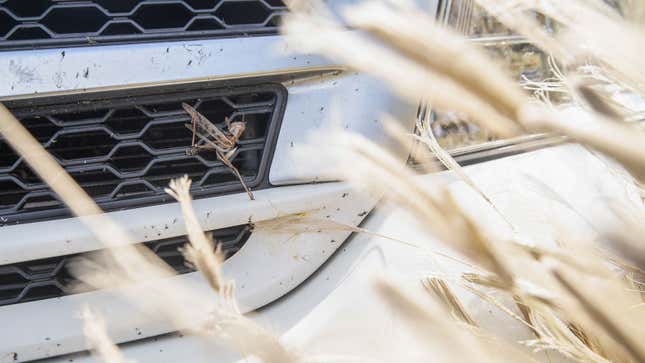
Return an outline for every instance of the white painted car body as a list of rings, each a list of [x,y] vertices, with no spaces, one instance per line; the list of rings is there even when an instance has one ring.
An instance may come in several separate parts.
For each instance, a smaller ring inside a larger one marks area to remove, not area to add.
[[[358,225],[377,202],[377,198],[353,193],[346,184],[329,181],[318,169],[295,166],[294,146],[305,144],[311,134],[330,129],[334,122],[332,108],[344,117],[344,128],[389,146],[404,161],[408,152],[389,139],[380,121],[385,111],[403,121],[403,126],[411,131],[418,106],[398,99],[380,82],[368,76],[351,71],[320,56],[294,53],[289,43],[281,36],[268,36],[141,44],[10,51],[0,52],[0,101],[113,90],[206,82],[217,84],[267,82],[280,83],[287,89],[287,100],[268,178],[273,187],[255,192],[256,200],[250,202],[245,193],[200,199],[193,203],[200,221],[205,230],[270,220],[287,215],[301,213],[354,226]],[[72,353],[86,349],[79,312],[83,304],[90,304],[118,323],[110,327],[112,338],[119,343],[152,337],[174,331],[168,323],[137,310],[106,290],[85,293],[0,307],[0,362],[26,361]],[[245,312],[252,311],[281,297],[309,277],[350,235],[349,231],[327,231],[313,236],[294,233],[276,233],[258,228],[241,251],[225,262],[224,273],[236,280],[240,304]],[[69,218],[0,227],[0,265],[96,250],[103,247],[76,218]],[[182,235],[186,232],[177,203],[168,204],[111,212],[110,216],[123,225],[141,242]],[[200,275],[193,272],[176,278],[208,288]]]
[[[480,325],[511,341],[531,339],[531,332],[496,307],[471,294],[455,283],[467,267],[440,254],[459,257],[434,237],[428,229],[404,210],[388,204],[380,204],[362,225],[371,234],[355,234],[313,275],[289,294],[250,315],[254,319],[276,334],[287,347],[308,357],[325,357],[343,360],[349,357],[375,361],[426,361],[424,342],[420,345],[401,315],[380,296],[374,284],[376,278],[389,277],[422,301],[427,298],[420,282],[423,277],[440,276],[446,279],[461,299],[466,309]],[[645,213],[637,188],[626,173],[606,159],[578,145],[562,145],[467,167],[466,172],[490,197],[524,240],[540,244],[550,243],[562,222],[574,231],[589,231],[589,220],[610,222],[613,217],[607,203],[617,203],[636,213]],[[168,334],[159,337],[121,345],[125,357],[142,362],[176,362],[188,359],[192,362],[240,362],[238,354],[222,346],[215,346],[197,337]],[[430,189],[446,184],[465,209],[474,215],[486,230],[499,236],[513,234],[500,216],[468,186],[450,172],[418,177]],[[88,352],[50,360],[54,362],[79,362],[94,361]],[[557,356],[551,355],[549,361],[561,361]],[[560,216],[556,222],[550,218],[554,215]],[[553,198],[553,191],[562,199]],[[399,241],[413,243],[416,247]]]
[[[249,201],[245,193],[196,200],[193,204],[202,227],[208,230],[251,222],[259,223],[298,213],[353,226],[359,225],[371,231],[436,247],[427,230],[415,224],[405,213],[382,205],[375,209],[379,198],[354,192],[348,185],[327,179],[316,162],[308,166],[297,163],[296,146],[307,143],[311,135],[322,134],[338,124],[337,115],[342,115],[340,126],[383,145],[404,161],[408,152],[391,140],[383,128],[382,117],[385,112],[402,121],[405,129],[412,130],[418,106],[396,98],[381,82],[316,55],[296,53],[284,36],[270,36],[0,52],[0,101],[112,90],[206,82],[225,85],[234,82],[272,82],[284,85],[288,98],[268,177],[273,187],[255,192],[256,201]],[[361,342],[370,345],[373,356],[384,358],[388,352],[373,348],[384,341],[399,342],[399,324],[386,305],[379,301],[369,282],[374,273],[396,273],[416,287],[419,278],[435,270],[434,260],[420,250],[389,240],[343,230],[306,233],[282,233],[258,228],[240,251],[224,263],[224,275],[235,280],[241,309],[278,334],[288,346],[315,354],[349,354],[365,352],[360,342],[346,342],[345,335],[364,336],[366,323],[373,327]],[[178,335],[169,323],[149,312],[139,311],[109,291],[97,291],[0,307],[0,363],[49,358],[53,361],[91,361],[83,334],[79,309],[86,303],[106,315],[111,337],[121,346],[126,356],[140,362],[221,361],[237,360],[238,356],[222,347],[210,347],[198,338]],[[509,182],[498,185],[515,190],[495,190],[494,198],[507,198],[505,208],[515,204],[523,184],[518,181],[522,173],[537,171],[537,179],[548,175],[565,181],[567,200],[583,204],[586,197],[574,173],[556,169],[566,161],[553,153],[570,156],[582,171],[587,170],[585,184],[608,178],[586,150],[565,146],[469,167],[470,172],[486,174],[477,179],[490,183],[483,190],[497,186],[494,170],[503,170]],[[96,250],[103,247],[78,220],[72,218],[0,227],[0,265]],[[178,204],[167,204],[114,212],[109,214],[141,242],[186,234]],[[447,172],[425,178],[429,189],[439,183],[452,183],[466,199],[477,198]],[[198,273],[174,277],[182,282],[209,289]],[[475,154],[464,152],[456,156],[461,161],[495,157],[485,148]],[[503,155],[512,151],[518,142],[502,141],[495,145]],[[531,137],[531,149],[554,143],[549,138]],[[424,2],[433,12],[437,2]],[[627,201],[635,197],[631,191],[624,195]],[[480,303],[470,296],[469,305]],[[335,328],[344,330],[335,337]],[[585,204],[580,211],[590,211]],[[491,218],[490,211],[481,218]]]

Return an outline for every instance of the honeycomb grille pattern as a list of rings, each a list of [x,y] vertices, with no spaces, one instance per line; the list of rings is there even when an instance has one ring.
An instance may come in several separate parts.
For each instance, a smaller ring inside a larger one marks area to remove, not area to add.
[[[45,106],[10,107],[23,124],[96,202],[106,211],[162,203],[170,201],[164,190],[172,178],[187,175],[193,180],[192,193],[197,197],[242,191],[241,184],[232,171],[219,160],[214,152],[204,151],[189,156],[187,150],[191,145],[193,135],[185,126],[191,119],[181,107],[182,101],[190,104],[213,122],[224,128],[224,119],[245,120],[247,126],[231,159],[250,188],[259,187],[265,180],[269,153],[275,133],[277,108],[281,108],[283,87],[269,85],[259,87],[172,93],[96,101],[78,100],[71,104],[57,104]],[[0,225],[64,217],[70,215],[58,198],[10,147],[4,139],[0,138]]]
[[[0,306],[58,297],[75,293],[90,291],[87,287],[81,286],[68,270],[69,263],[74,259],[83,256],[83,253],[30,261],[9,265],[0,266]],[[143,243],[178,273],[182,274],[195,271],[187,265],[185,259],[178,249],[188,242],[186,236],[164,239]],[[251,233],[251,225],[243,225],[211,231],[214,242],[221,244],[225,256],[229,257],[238,251],[248,239]]]
[[[78,1],[56,0],[0,0],[0,47],[9,48],[73,45],[198,37],[217,37],[275,33],[281,15],[288,10],[281,0],[92,0]]]

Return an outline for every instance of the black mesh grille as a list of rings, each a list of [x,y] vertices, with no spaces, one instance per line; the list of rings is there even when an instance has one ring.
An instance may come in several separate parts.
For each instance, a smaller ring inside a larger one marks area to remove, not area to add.
[[[286,10],[282,0],[91,0],[79,1],[57,0],[0,0],[0,48],[36,47],[62,45],[77,45],[116,42],[203,37],[213,37],[276,33],[280,17]]]
[[[68,270],[68,264],[75,258],[84,256],[81,254],[76,254],[29,261],[8,265],[0,266],[0,306],[63,296],[79,292],[85,292],[90,290],[81,286]],[[188,242],[186,236],[164,239],[143,243],[164,261],[180,274],[194,271],[191,267],[187,266],[184,257],[178,249]],[[251,233],[251,225],[243,225],[211,231],[214,242],[221,244],[225,256],[229,257],[238,251],[248,239]]]
[[[182,101],[190,104],[213,122],[224,128],[225,117],[245,121],[247,126],[231,159],[250,188],[259,188],[266,184],[267,167],[284,98],[284,89],[277,85],[163,93],[97,100],[76,98],[73,102],[56,104],[55,100],[46,105],[21,105],[14,102],[7,104],[27,128],[104,210],[114,210],[163,203],[171,200],[163,191],[171,179],[187,174],[193,181],[192,192],[195,197],[216,195],[243,190],[241,184],[232,171],[221,162],[213,152],[204,151],[192,156],[186,153],[192,142],[192,134],[185,126],[191,119],[181,107]],[[64,217],[70,214],[56,196],[0,136],[0,225]]]

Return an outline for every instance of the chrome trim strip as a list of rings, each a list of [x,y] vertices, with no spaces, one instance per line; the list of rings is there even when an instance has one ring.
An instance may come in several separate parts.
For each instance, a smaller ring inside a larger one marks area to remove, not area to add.
[[[550,134],[535,134],[494,141],[447,150],[450,155],[462,166],[470,165],[493,160],[524,153],[565,143],[569,140],[566,136],[562,136]],[[430,170],[443,167],[437,158],[432,157],[429,159],[417,161],[411,161],[409,164],[412,168],[419,171]]]

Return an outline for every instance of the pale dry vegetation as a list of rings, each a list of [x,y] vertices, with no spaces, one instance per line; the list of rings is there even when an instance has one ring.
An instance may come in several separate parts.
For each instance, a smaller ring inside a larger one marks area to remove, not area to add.
[[[631,120],[639,118],[638,111],[615,104],[612,91],[643,95],[642,48],[643,27],[640,18],[642,3],[630,2],[624,12],[634,15],[625,20],[602,1],[506,1],[482,0],[477,2],[507,27],[524,36],[551,56],[555,79],[547,83],[525,82],[540,98],[529,97],[481,48],[464,40],[409,5],[391,2],[368,2],[346,10],[344,16],[349,25],[363,31],[350,34],[320,11],[293,15],[286,26],[286,32],[309,51],[324,53],[387,81],[402,97],[420,96],[433,107],[455,110],[498,137],[540,132],[563,134],[617,160],[638,179],[643,179],[644,134]],[[364,187],[376,189],[410,210],[447,244],[487,272],[464,274],[465,286],[489,301],[493,298],[484,287],[506,292],[516,300],[520,314],[499,306],[533,331],[536,339],[525,344],[537,350],[553,350],[571,359],[582,361],[644,361],[643,311],[631,308],[642,303],[638,279],[642,266],[633,260],[644,252],[637,237],[612,239],[615,254],[630,260],[619,263],[623,273],[617,275],[607,266],[608,258],[588,251],[597,241],[561,240],[552,248],[534,246],[528,241],[491,241],[454,201],[448,191],[430,193],[388,155],[367,140],[343,142],[343,158],[351,157],[341,172],[344,177]],[[417,127],[421,139],[441,162],[474,188],[495,209],[494,203],[465,175],[432,135],[427,117]],[[539,91],[557,86],[558,91],[567,93],[576,105],[585,109],[578,120],[563,112]],[[435,279],[430,288],[460,319],[474,325],[460,303]],[[554,20],[557,30],[546,32],[536,13]],[[642,224],[640,215],[630,230]]]
[[[635,184],[645,179],[645,136],[638,122],[639,112],[615,101],[616,92],[645,96],[645,35],[643,2],[636,0],[621,2],[623,17],[600,0],[476,0],[480,5],[507,27],[524,36],[557,62],[557,80],[525,82],[529,93],[487,52],[404,1],[369,1],[343,9],[343,25],[318,2],[292,2],[294,12],[286,17],[283,31],[306,52],[320,53],[384,80],[400,97],[444,110],[454,110],[495,138],[542,132],[563,135],[609,157],[631,172]],[[408,210],[470,266],[458,282],[448,282],[434,275],[421,282],[434,301],[418,301],[391,279],[375,281],[383,299],[399,310],[410,329],[428,344],[420,349],[434,361],[511,362],[544,360],[536,351],[546,351],[575,362],[645,362],[645,315],[642,291],[645,262],[643,215],[631,215],[629,210],[615,210],[626,223],[618,229],[602,231],[601,238],[612,242],[601,253],[595,240],[580,240],[563,232],[562,239],[547,247],[516,239],[494,239],[464,210],[447,189],[428,191],[416,176],[416,172],[377,145],[359,135],[331,134],[339,178],[379,193]],[[0,132],[107,247],[104,253],[77,263],[76,273],[83,282],[99,288],[137,284],[146,286],[146,294],[123,287],[123,294],[130,302],[165,317],[179,330],[228,344],[243,355],[269,362],[323,361],[321,357],[307,356],[305,347],[290,347],[238,311],[233,283],[220,274],[221,256],[204,234],[192,210],[189,192],[190,181],[184,178],[172,182],[167,192],[180,202],[190,241],[183,252],[211,285],[213,294],[204,294],[164,278],[173,274],[156,256],[134,247],[132,238],[99,209],[3,106],[0,115]],[[456,284],[497,307],[533,333],[533,340],[519,342],[502,340],[480,327],[452,290]],[[388,129],[403,143],[415,138],[496,210],[495,204],[467,175],[433,135],[428,111],[417,121],[417,135],[410,135],[398,129],[393,119]],[[125,361],[107,336],[101,319],[86,311],[88,343],[100,358],[110,362]],[[543,96],[545,87],[565,93],[582,111],[579,121]],[[553,19],[558,31],[546,32],[533,13]],[[515,302],[511,307],[498,301],[501,294]],[[331,223],[321,228],[352,228]],[[325,360],[350,360],[347,356]]]

